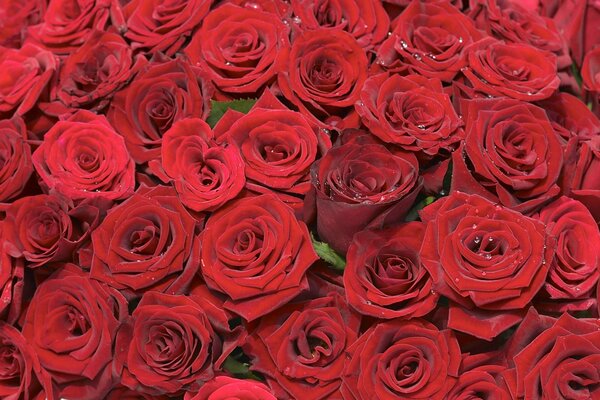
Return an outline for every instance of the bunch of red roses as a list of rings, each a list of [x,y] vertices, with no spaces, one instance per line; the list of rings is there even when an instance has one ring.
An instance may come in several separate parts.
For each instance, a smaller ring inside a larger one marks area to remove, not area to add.
[[[338,399],[600,399],[600,6],[588,0],[0,0],[0,399],[168,399],[201,400]]]

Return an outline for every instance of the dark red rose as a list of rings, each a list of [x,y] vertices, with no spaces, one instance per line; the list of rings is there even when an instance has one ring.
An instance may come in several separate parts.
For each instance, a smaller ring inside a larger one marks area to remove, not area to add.
[[[193,36],[185,51],[191,62],[207,73],[217,87],[224,92],[236,94],[253,94],[273,81],[285,61],[283,49],[289,47],[288,28],[274,15],[254,8],[240,7],[230,4],[225,4],[209,12],[201,27]]]
[[[565,143],[572,137],[577,137],[583,140],[587,140],[591,139],[595,136],[600,136],[600,120],[590,111],[585,103],[575,96],[562,92],[558,92],[549,98],[539,102],[537,104],[544,109],[554,129],[562,138]]]
[[[388,148],[368,135],[360,133],[353,135],[348,133],[344,143],[334,147],[326,153],[324,157],[312,165],[312,182],[316,190],[317,230],[321,239],[328,243],[335,251],[346,252],[354,234],[370,226],[376,228],[400,222],[414,201],[421,188],[421,180],[418,175],[418,162],[413,154]]]
[[[93,35],[94,30],[103,31],[111,24],[121,31],[126,28],[124,22],[121,7],[118,0],[89,0],[85,1],[59,0],[50,0],[40,24],[30,27],[28,33],[32,39],[57,54],[66,54],[76,50],[87,42]]]
[[[66,264],[38,287],[28,309],[23,328],[23,335],[38,355],[42,366],[51,376],[54,384],[57,385],[61,398],[79,399],[104,398],[113,384],[111,363],[113,358],[113,346],[117,328],[127,314],[126,301],[117,291],[87,277],[74,264]]]
[[[130,85],[121,91],[116,93],[110,105],[107,118],[119,133],[125,138],[125,142],[134,160],[140,164],[156,159],[160,159],[162,136],[175,122],[184,118],[200,118],[205,119],[209,113],[209,101],[214,92],[213,86],[194,72],[189,64],[181,58],[171,61],[164,61],[157,59],[146,66],[133,80]]]
[[[558,320],[550,319],[545,324],[550,323],[551,327],[535,326],[538,322],[524,321],[515,333],[515,337],[521,334],[521,330],[529,329],[536,332],[536,336],[528,335],[530,340],[523,342],[508,351],[507,358],[514,368],[512,372],[515,385],[511,387],[513,398],[540,399],[596,399],[600,394],[600,323],[594,319],[576,319],[565,312]]]
[[[341,295],[332,293],[317,299],[303,302],[291,303],[262,318],[254,330],[250,330],[244,350],[252,359],[252,369],[263,374],[278,399],[298,399],[310,393],[310,399],[330,399],[338,393],[346,359],[346,350],[358,337],[361,319],[349,307]]]
[[[167,400],[170,398],[167,396],[155,396],[140,392],[132,390],[124,386],[118,386],[110,391],[106,396],[105,400]]]
[[[548,51],[557,55],[558,68],[562,69],[571,65],[571,61],[566,43],[552,20],[526,8],[524,4],[511,0],[478,0],[471,3],[469,14],[474,20],[478,28],[499,39],[512,43],[526,43],[539,49]]]
[[[274,400],[278,399],[272,393],[269,388],[262,383],[251,379],[238,379],[225,376],[218,376],[203,385],[197,393],[187,392],[183,400],[228,400],[232,399],[239,400]]]
[[[110,32],[94,31],[84,44],[66,58],[60,70],[58,81],[52,88],[51,96],[54,103],[40,106],[44,111],[52,115],[60,116],[65,113],[72,112],[76,109],[83,108],[97,112],[105,108],[116,91],[125,86],[146,61],[141,55],[134,57],[131,49],[121,36]]]
[[[411,1],[406,8],[392,24],[393,31],[389,38],[382,43],[377,52],[377,63],[381,68],[394,72],[399,72],[407,70],[412,73],[439,79],[445,82],[450,82],[467,63],[465,49],[469,45],[483,37],[482,33],[477,30],[470,19],[464,15],[454,6],[448,2],[433,2]]]
[[[215,134],[220,142],[226,142],[238,148],[244,160],[247,190],[260,193],[273,192],[298,212],[303,209],[303,199],[310,188],[310,168],[318,155],[319,140],[317,136],[317,131],[302,114],[286,109],[270,92],[266,92],[247,115],[229,111],[215,127]]]
[[[3,26],[0,32],[0,46],[17,48],[21,47],[25,35],[25,31],[29,25],[33,25],[40,22],[46,9],[47,0],[3,0],[0,4],[0,15],[2,15]]]
[[[422,264],[420,258],[420,248],[425,234],[425,224],[418,222],[411,222],[381,231],[366,230],[356,234],[348,250],[346,266],[344,272],[344,284],[349,304],[362,314],[384,319],[400,317],[409,318],[423,316],[433,310],[437,304],[438,296],[433,290],[431,277]]]
[[[197,391],[203,383],[212,379],[224,360],[235,347],[238,328],[235,333],[230,330],[228,323],[228,315],[210,295],[205,287],[198,286],[187,296],[180,295],[176,296],[152,291],[145,293],[131,317],[119,330],[116,345],[117,352],[116,373],[120,375],[122,384],[131,389],[157,396],[164,394],[176,395],[188,391]]]
[[[467,50],[468,65],[460,70],[474,93],[471,97],[481,96],[501,97],[505,96],[524,101],[533,101],[540,100],[550,97],[558,88],[560,81],[557,75],[557,60],[554,54],[523,43],[507,43],[488,37],[469,46]]]
[[[595,92],[600,92],[600,45],[594,49],[586,54],[583,63],[581,71],[583,82],[584,88],[590,91]]]
[[[387,143],[397,144],[406,150],[421,153],[428,158],[443,153],[448,153],[456,148],[459,142],[464,138],[463,123],[455,111],[448,95],[444,93],[441,82],[436,79],[428,79],[418,75],[410,75],[406,77],[395,74],[384,73],[370,77],[364,84],[360,98],[355,107],[363,122],[375,136]]]
[[[590,211],[597,222],[600,222],[600,136],[596,136],[588,140],[571,140],[567,146],[564,172],[562,180],[562,187],[566,195],[582,202]]]
[[[339,1],[321,0],[292,0],[291,4],[295,17],[292,21],[300,26],[301,30],[311,30],[321,28],[329,28],[343,30],[355,37],[359,45],[368,50],[374,47],[387,37],[389,26],[389,18],[381,2],[368,0],[343,0]]]
[[[29,262],[28,267],[33,268],[38,267],[50,262],[63,261],[76,261],[77,256],[76,252],[79,247],[88,241],[92,230],[96,228],[104,216],[108,204],[97,204],[93,201],[85,201],[75,206],[59,196],[42,194],[20,198],[13,202],[6,210],[6,217],[2,226],[4,240],[9,246],[11,257],[22,257]]]
[[[124,36],[131,41],[133,50],[141,49],[149,53],[161,52],[172,57],[184,44],[192,34],[193,30],[199,26],[211,7],[213,0],[154,0],[150,1],[142,0],[132,0],[123,7],[123,12],[127,22],[127,31]]]
[[[210,288],[227,296],[224,307],[251,321],[283,305],[308,287],[305,274],[308,269],[318,258],[312,247],[307,226],[295,218],[293,210],[275,196],[268,194],[240,199],[232,202],[216,211],[209,219],[200,237],[202,244],[202,276]]]
[[[0,319],[11,324],[17,321],[21,314],[23,297],[24,281],[24,264],[23,259],[11,257],[7,247],[10,245],[0,238]],[[0,229],[4,229],[1,224]]]
[[[215,141],[213,132],[205,121],[197,118],[188,118],[177,122],[164,134],[162,142],[162,167],[168,178],[173,181],[175,187],[183,204],[194,211],[214,211],[239,194],[245,185],[244,166],[244,161],[237,147],[232,145],[219,144]]]
[[[519,311],[524,309],[543,286],[554,254],[555,239],[547,234],[543,223],[489,201],[479,196],[454,192],[422,210],[421,218],[428,223],[421,251],[422,262],[433,278],[433,289],[464,308],[451,307],[449,327],[489,340],[520,320]],[[480,322],[468,324],[464,322],[477,318]]]
[[[58,58],[50,52],[42,49],[32,44],[28,43],[18,49],[0,47],[0,67],[5,75],[0,90],[0,115],[7,116],[17,115],[22,116],[34,107],[58,68],[59,62]]]
[[[21,399],[25,400],[42,399],[55,399],[49,374],[41,368],[39,360],[37,355],[30,345],[18,330],[12,326],[4,322],[0,322],[0,353],[3,355],[0,363],[0,396],[4,399]]]
[[[475,393],[478,398],[500,400],[512,400],[511,394],[503,379],[502,373],[507,369],[504,365],[485,365],[477,366],[461,372],[455,385],[447,395],[446,400],[461,400],[467,398]]]
[[[73,200],[78,200],[87,198],[104,197],[112,200],[126,198],[134,191],[134,163],[126,149],[123,138],[117,134],[104,117],[85,110],[80,110],[71,116],[56,123],[45,135],[42,143],[33,154],[33,164],[44,186],[50,190],[54,190]]]
[[[452,189],[480,195],[508,207],[524,213],[532,212],[558,195],[560,190],[557,183],[563,163],[563,152],[560,138],[554,130],[543,109],[531,104],[511,99],[502,98],[498,99],[475,99],[462,106],[465,117],[467,136],[464,143],[453,155],[453,166]]]
[[[287,67],[278,75],[278,83],[284,96],[297,107],[305,115],[311,117],[312,122],[320,126],[337,126],[341,128],[353,128],[358,126],[356,119],[352,114],[352,107],[359,97],[360,92],[367,77],[367,57],[365,51],[351,34],[340,30],[323,28],[307,31],[295,39],[289,53],[284,55]],[[345,123],[339,118],[346,119]]]
[[[377,324],[365,332],[349,350],[351,360],[347,363],[342,392],[343,400],[369,400],[375,398],[383,400],[403,398],[404,399],[444,399],[456,380],[461,360],[459,345],[450,330],[439,330],[431,323],[417,319],[409,321],[397,319]]]
[[[26,127],[20,118],[14,118],[11,120],[0,120],[0,202],[4,202],[12,199],[20,194],[24,189],[33,171],[33,167],[31,159],[31,148],[27,141]]]
[[[174,294],[191,281],[199,266],[199,243],[195,243],[194,233],[196,221],[185,209],[179,200],[173,187],[158,186],[153,188],[142,186],[136,193],[124,202],[113,208],[97,229],[92,234],[94,254],[91,267],[91,277],[104,282],[117,289],[130,293],[137,293],[149,290],[167,291]]]

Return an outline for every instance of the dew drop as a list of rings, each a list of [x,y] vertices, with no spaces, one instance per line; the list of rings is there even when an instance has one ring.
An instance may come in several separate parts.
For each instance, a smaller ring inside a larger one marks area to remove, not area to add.
[[[429,55],[428,53],[428,57],[434,60],[436,60],[436,56],[435,55],[430,53]]]
[[[388,32],[387,35],[388,37],[392,35],[392,32]]]
[[[289,375],[291,371],[291,368],[290,367],[286,367],[283,372],[284,372],[285,375]]]
[[[426,129],[426,126],[422,124],[418,124],[420,125],[417,125],[418,128],[423,130]]]
[[[464,41],[462,37],[459,37],[458,41],[459,43],[463,43],[463,41]]]
[[[474,223],[472,226],[472,229],[476,229],[477,227],[476,223],[475,225]]]
[[[372,302],[367,300],[366,303],[368,305],[372,305]]]
[[[459,278],[455,278],[455,282],[459,282]]]
[[[479,244],[481,242],[481,238],[479,237],[475,237],[474,239],[474,243],[477,244]]]
[[[408,48],[408,44],[405,41],[401,40],[400,43],[403,49],[404,49]]]
[[[430,291],[431,295],[435,295],[436,293],[432,288]]]
[[[360,107],[363,107],[364,106],[364,102],[360,100],[358,101],[357,101],[356,105]]]
[[[486,271],[482,271],[481,274],[482,276],[486,276],[487,275]]]
[[[422,58],[420,54],[416,53],[414,53],[413,56],[417,61],[420,61]]]
[[[298,17],[297,16],[293,18],[292,21],[297,24],[301,24],[302,20]],[[343,20],[342,21],[343,23]]]
[[[579,292],[581,290],[580,287],[575,287],[575,291]]]
[[[225,63],[225,65],[230,66],[232,65],[232,63],[228,61]]]
[[[492,257],[489,253],[485,255],[484,258],[487,260],[491,260]]]
[[[493,237],[489,237],[488,240],[489,242],[493,242],[494,240],[494,238]]]
[[[527,95],[532,96],[533,94],[533,92],[529,91],[528,90]]]

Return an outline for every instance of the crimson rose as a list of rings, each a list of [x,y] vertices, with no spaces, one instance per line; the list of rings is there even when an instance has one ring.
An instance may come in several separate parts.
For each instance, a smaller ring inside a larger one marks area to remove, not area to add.
[[[11,120],[0,120],[0,154],[3,154],[0,158],[0,202],[4,202],[13,198],[20,194],[25,187],[33,170],[30,145],[26,141],[27,137],[26,128],[22,119],[18,118],[14,118]]]
[[[197,393],[187,392],[183,400],[228,400],[232,399],[241,400],[276,400],[276,398],[269,389],[263,384],[257,381],[249,379],[237,379],[226,376],[217,376],[204,384]]]

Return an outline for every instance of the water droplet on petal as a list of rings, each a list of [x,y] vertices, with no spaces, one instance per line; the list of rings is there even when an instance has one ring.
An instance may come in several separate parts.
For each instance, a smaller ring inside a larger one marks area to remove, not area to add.
[[[474,223],[472,226],[472,229],[476,229],[477,227],[476,223],[475,225]]]
[[[405,41],[401,40],[400,43],[403,49],[404,49],[408,48],[408,44]]]
[[[420,54],[416,53],[414,53],[413,56],[417,61],[420,61],[422,58]]]
[[[532,96],[533,94],[533,92],[529,91],[527,91],[527,95]]]
[[[418,128],[423,130],[426,129],[426,126],[422,124],[418,124],[420,125],[417,125]]]
[[[464,41],[462,37],[459,37],[458,41],[459,43],[463,43],[463,41]]]
[[[482,276],[486,276],[487,275],[486,271],[482,271],[481,274]]]
[[[479,237],[475,237],[474,239],[474,243],[477,244],[479,244],[481,242],[481,238]]]
[[[489,242],[493,242],[494,240],[494,238],[493,237],[489,237],[488,240]]]
[[[298,17],[297,16],[293,18],[292,21],[297,24],[299,24],[303,21]],[[342,21],[343,23],[343,20]]]
[[[487,260],[491,260],[492,257],[489,253],[485,255],[484,258]]]

